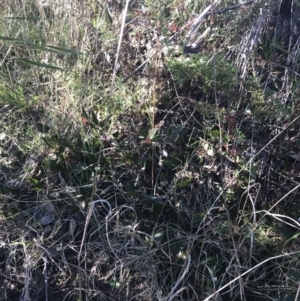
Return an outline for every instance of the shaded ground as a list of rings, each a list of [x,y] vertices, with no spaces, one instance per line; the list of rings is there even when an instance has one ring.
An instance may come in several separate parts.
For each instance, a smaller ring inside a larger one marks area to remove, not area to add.
[[[120,31],[122,6],[117,2],[99,3],[59,2],[51,4],[28,0],[22,4],[10,3],[3,12],[0,33],[2,43],[0,53],[3,83],[0,87],[1,132],[0,205],[0,300],[164,300],[208,300],[215,292],[219,300],[261,300],[295,298],[299,281],[298,265],[299,227],[299,126],[298,33],[288,24],[298,25],[300,7],[292,1],[249,1],[243,6],[220,1],[219,6],[209,9],[197,31],[195,14],[199,15],[210,4],[200,0],[187,4],[178,0],[170,3],[133,2],[127,16],[120,53],[116,52]],[[197,43],[191,54],[183,54],[187,41]],[[189,33],[196,34],[196,42],[190,37]]]

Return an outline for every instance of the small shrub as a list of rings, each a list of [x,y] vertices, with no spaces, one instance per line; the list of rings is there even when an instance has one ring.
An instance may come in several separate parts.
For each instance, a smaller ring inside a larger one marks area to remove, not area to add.
[[[168,67],[174,79],[179,86],[182,87],[189,81],[200,81],[203,85],[203,91],[207,93],[215,88],[219,91],[228,91],[232,86],[236,75],[236,71],[234,67],[221,55],[217,55],[212,59],[205,55],[192,55],[189,57],[184,57],[174,58],[170,59],[168,63]]]

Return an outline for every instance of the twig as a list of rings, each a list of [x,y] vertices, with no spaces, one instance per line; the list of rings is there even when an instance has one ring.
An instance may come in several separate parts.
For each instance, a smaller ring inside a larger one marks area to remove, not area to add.
[[[44,262],[44,266],[43,273],[45,281],[45,301],[48,301],[48,283],[47,268],[47,264],[48,262],[46,257],[44,255],[42,258]]]
[[[294,252],[288,253],[275,256],[269,258],[259,263],[250,269],[235,278],[217,290],[209,296],[202,301],[208,301],[212,299],[212,297],[213,297],[224,289],[232,284],[241,278],[248,274],[262,265],[272,260],[278,259],[284,257],[295,255],[300,253],[300,251],[296,251]]]
[[[252,163],[257,156],[271,144],[284,132],[293,124],[300,118],[300,114],[290,122],[287,127],[280,132],[274,137],[263,147],[238,171],[235,176],[231,178],[231,179],[225,186],[216,198],[211,206],[211,209],[207,211],[207,212],[203,218],[203,220],[198,227],[195,237],[197,237],[198,233],[200,230],[203,223],[204,223],[211,211],[215,206],[215,205],[223,195],[224,192],[232,183],[238,176],[242,171],[244,171],[247,166]],[[269,211],[273,209],[282,199],[280,199],[277,203],[270,208]],[[294,190],[299,188],[298,185],[297,187],[288,193],[287,195],[293,192]]]
[[[77,263],[78,268],[78,272],[79,292],[79,300],[82,301],[82,287],[81,268],[81,262],[80,262],[82,251],[86,236],[87,232],[87,228],[89,224],[90,219],[94,209],[95,204],[100,202],[104,202],[109,205],[110,210],[109,211],[109,215],[111,212],[111,208],[110,203],[103,199],[99,199],[101,200],[92,201],[90,205],[86,219],[83,235],[81,243],[80,248],[77,259],[78,261],[78,265]]]
[[[129,3],[130,0],[127,0],[126,3],[125,8],[123,12],[123,17],[120,34],[118,45],[115,62],[112,78],[110,94],[111,96],[114,86],[117,69],[118,62],[119,58],[120,50],[123,36],[125,24],[126,23],[126,19]]]
[[[1,62],[0,63],[0,67],[2,67],[7,57],[11,52],[14,45],[15,44],[11,44],[8,49]],[[22,28],[20,29],[19,30],[15,36],[14,40],[15,38],[16,40],[19,36],[22,30]]]
[[[194,21],[190,31],[188,35],[189,36],[191,36],[197,33],[200,25],[202,21],[210,12],[210,10],[211,10],[218,4],[219,0],[214,0],[214,2],[207,7]]]
[[[187,259],[186,267],[183,272],[181,276],[176,282],[172,288],[170,292],[167,297],[162,300],[163,301],[172,301],[174,297],[178,295],[185,287],[184,287],[180,289],[176,292],[175,291],[180,283],[184,280],[184,278],[187,274],[189,271],[190,266],[191,262],[191,255],[189,255]]]
[[[295,299],[295,301],[299,300],[298,299],[299,294],[300,290],[300,282],[298,285],[297,293]]]
[[[208,15],[213,13],[220,14],[221,14],[228,11],[237,9],[243,6],[245,6],[253,3],[253,0],[249,0],[251,1],[248,1],[237,4],[231,6],[215,12],[209,12]]]
[[[58,269],[59,269],[62,274],[62,275],[66,275],[66,274],[62,268],[57,264],[53,258],[52,254],[37,241],[38,240],[34,238],[33,240],[39,248],[43,250],[44,252],[48,257],[51,261],[51,262],[55,264]]]
[[[204,18],[212,14],[221,14],[231,10],[234,10],[239,8],[253,3],[253,0],[248,1],[234,5],[231,6],[214,12],[213,8],[218,4],[218,0],[215,0],[212,4],[207,7],[194,21],[192,26],[191,29],[187,35],[185,46],[184,49],[184,53],[198,53],[197,49],[204,39],[209,33],[210,29],[205,31],[195,42],[193,42],[201,24]]]

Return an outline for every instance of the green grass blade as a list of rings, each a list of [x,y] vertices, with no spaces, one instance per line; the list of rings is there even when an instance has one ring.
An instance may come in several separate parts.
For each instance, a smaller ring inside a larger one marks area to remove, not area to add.
[[[39,67],[43,67],[47,69],[56,70],[63,71],[63,69],[59,67],[43,63],[41,63],[25,59],[19,59],[19,60],[29,64],[34,65]]]

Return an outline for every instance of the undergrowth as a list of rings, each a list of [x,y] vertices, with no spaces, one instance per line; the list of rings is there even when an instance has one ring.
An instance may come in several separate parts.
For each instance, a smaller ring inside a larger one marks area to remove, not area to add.
[[[297,300],[299,293],[299,192],[299,107],[297,102],[299,83],[296,59],[298,42],[293,31],[283,28],[284,22],[296,22],[300,7],[296,2],[286,3],[275,1],[276,11],[269,2],[249,1],[245,3],[222,1],[208,11],[197,30],[193,23],[212,1],[132,1],[125,12],[125,4],[118,1],[55,1],[26,0],[21,3],[17,1],[3,1],[0,14],[0,126],[0,300],[175,300]],[[192,45],[186,45],[190,32],[197,33]],[[125,32],[119,41],[121,29]]]

